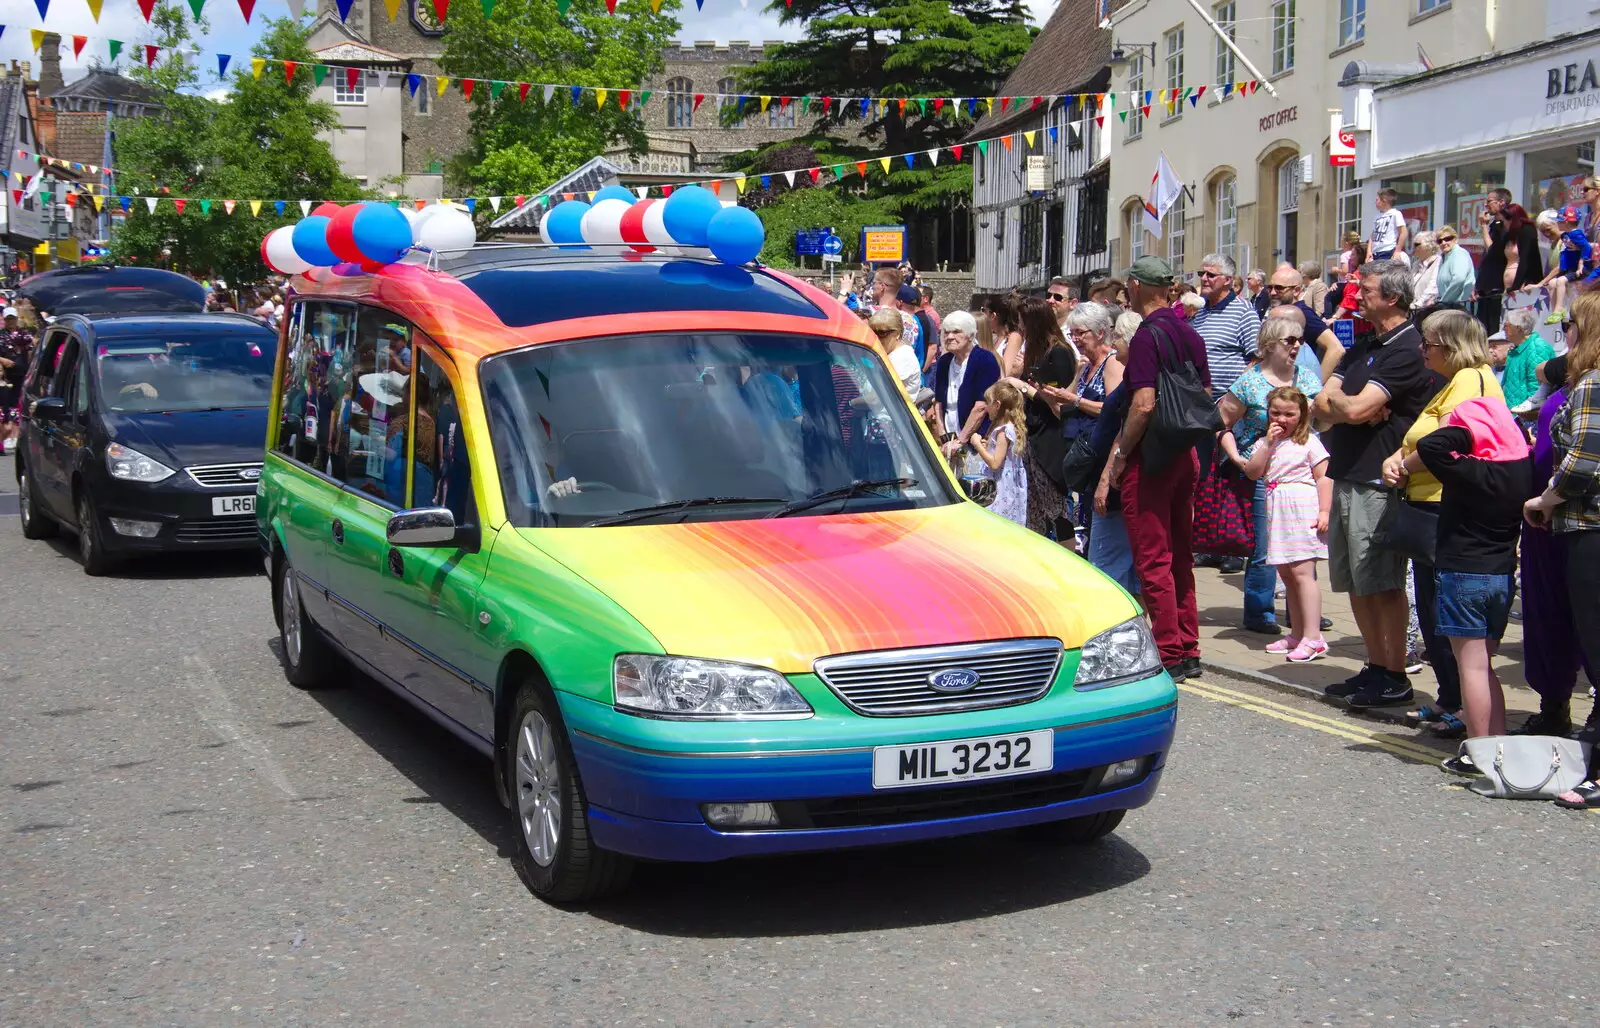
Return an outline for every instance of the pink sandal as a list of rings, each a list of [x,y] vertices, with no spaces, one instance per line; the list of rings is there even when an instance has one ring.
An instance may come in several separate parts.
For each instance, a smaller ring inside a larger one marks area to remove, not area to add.
[[[1287,636],[1266,645],[1265,652],[1275,654],[1287,654],[1300,645],[1301,640],[1291,636]]]
[[[1287,654],[1286,661],[1296,663],[1307,663],[1326,656],[1330,648],[1323,639],[1316,640],[1304,640],[1291,652]]]

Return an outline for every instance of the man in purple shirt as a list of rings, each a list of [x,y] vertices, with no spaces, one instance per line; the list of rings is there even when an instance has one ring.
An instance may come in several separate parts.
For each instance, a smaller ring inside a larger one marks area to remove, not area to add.
[[[1102,510],[1108,490],[1120,487],[1126,527],[1142,594],[1164,665],[1177,681],[1199,674],[1198,620],[1192,557],[1192,501],[1198,470],[1193,447],[1179,453],[1160,452],[1148,434],[1156,406],[1160,370],[1190,360],[1208,389],[1211,384],[1204,339],[1171,307],[1166,297],[1174,276],[1166,261],[1150,256],[1140,258],[1125,274],[1131,308],[1145,318],[1130,341],[1124,387],[1132,392],[1128,412],[1097,491],[1096,504]]]

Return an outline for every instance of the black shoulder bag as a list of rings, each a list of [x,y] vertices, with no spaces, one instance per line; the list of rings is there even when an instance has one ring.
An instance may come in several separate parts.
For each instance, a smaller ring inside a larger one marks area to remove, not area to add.
[[[1146,322],[1156,340],[1158,365],[1156,405],[1145,438],[1141,442],[1142,464],[1148,472],[1161,472],[1174,458],[1188,453],[1203,440],[1214,436],[1223,429],[1221,415],[1190,354],[1179,349],[1158,324]]]

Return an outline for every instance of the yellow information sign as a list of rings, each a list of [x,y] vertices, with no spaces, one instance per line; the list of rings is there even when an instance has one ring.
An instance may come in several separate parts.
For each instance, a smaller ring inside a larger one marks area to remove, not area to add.
[[[864,231],[864,261],[868,263],[884,262],[897,263],[904,259],[904,233],[900,231],[869,231]]]

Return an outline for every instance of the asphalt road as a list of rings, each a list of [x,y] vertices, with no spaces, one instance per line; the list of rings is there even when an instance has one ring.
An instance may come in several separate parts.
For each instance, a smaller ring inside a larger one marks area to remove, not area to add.
[[[507,861],[511,830],[480,759],[369,681],[314,695],[286,686],[277,662],[266,582],[252,556],[144,563],[110,579],[85,578],[69,545],[22,541],[11,495],[0,496],[0,983],[0,1025],[648,1024],[987,1025],[1031,1024],[1506,1025],[1593,1023],[1600,1001],[1593,960],[1600,941],[1599,816],[1468,795],[1389,730],[1339,717],[1316,705],[1217,681],[1184,692],[1178,741],[1159,798],[1096,847],[1040,848],[1008,835],[828,856],[643,869],[630,893],[579,912],[553,909],[527,895]]]

